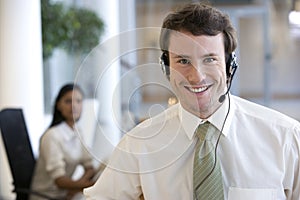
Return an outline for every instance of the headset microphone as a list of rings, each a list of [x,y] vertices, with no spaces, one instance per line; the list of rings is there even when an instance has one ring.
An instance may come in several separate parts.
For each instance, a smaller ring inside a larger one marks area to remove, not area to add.
[[[226,63],[226,67],[227,79],[228,87],[226,93],[220,96],[219,99],[219,103],[223,103],[226,97],[226,96],[230,90],[232,83],[232,79],[235,73],[238,66],[236,59],[235,51],[234,53],[233,51],[230,55],[230,56],[227,62]]]
[[[225,99],[226,96],[228,92],[228,89],[227,92],[219,97],[219,103],[222,103]]]
[[[224,99],[225,101],[226,96],[230,90],[232,79],[233,75],[234,74],[230,75],[229,79],[230,77],[230,80],[227,91],[225,92],[227,93],[225,93],[219,97],[219,103],[223,103]]]

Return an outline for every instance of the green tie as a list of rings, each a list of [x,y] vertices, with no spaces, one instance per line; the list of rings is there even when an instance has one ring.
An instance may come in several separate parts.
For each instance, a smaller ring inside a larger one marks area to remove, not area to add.
[[[198,139],[195,149],[194,164],[193,176],[194,192],[194,199],[199,200],[224,200],[223,185],[222,180],[222,176],[220,168],[219,161],[215,162],[215,155],[213,142],[208,139],[214,134],[218,134],[219,132],[213,125],[208,122],[206,122],[198,126],[195,133]],[[214,164],[216,165],[214,169]]]

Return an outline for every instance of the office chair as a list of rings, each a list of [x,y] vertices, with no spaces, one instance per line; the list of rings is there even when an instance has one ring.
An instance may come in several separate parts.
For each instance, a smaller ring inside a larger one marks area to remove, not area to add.
[[[7,109],[3,109],[0,113],[0,127],[5,148],[13,180],[13,184],[14,188],[13,192],[16,193],[16,200],[25,200],[29,199],[29,195],[31,194],[39,196],[45,199],[57,200],[35,191],[31,191],[30,187],[35,165],[35,160],[32,149],[31,144],[26,125],[23,114],[22,109],[13,109],[9,108]]]

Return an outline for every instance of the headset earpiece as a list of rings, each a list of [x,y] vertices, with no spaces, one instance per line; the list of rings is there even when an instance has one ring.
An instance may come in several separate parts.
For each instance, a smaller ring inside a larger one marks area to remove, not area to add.
[[[235,73],[238,66],[236,58],[235,52],[232,52],[229,56],[229,57],[226,63],[226,72],[228,81],[232,81],[231,80]]]
[[[170,74],[169,59],[168,54],[169,53],[166,52],[162,53],[162,54],[160,58],[160,64],[163,72],[169,81],[170,79]]]
[[[234,52],[232,52],[229,56],[228,60],[227,58],[226,66],[227,82],[227,90],[224,94],[219,97],[219,102],[222,103],[223,103],[231,87],[232,81],[232,79],[235,73],[237,68],[238,68],[238,64],[236,60],[236,56]]]

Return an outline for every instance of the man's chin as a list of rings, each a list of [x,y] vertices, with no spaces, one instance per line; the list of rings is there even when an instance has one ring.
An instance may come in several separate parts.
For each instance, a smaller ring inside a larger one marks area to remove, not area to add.
[[[218,107],[216,104],[212,104],[212,102],[205,102],[201,101],[203,102],[198,102],[194,104],[187,103],[183,102],[181,103],[183,107],[184,108],[189,112],[202,118],[206,118],[212,115],[217,108]]]

